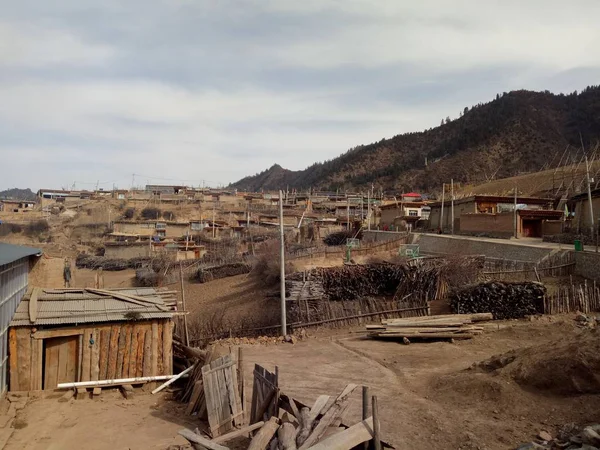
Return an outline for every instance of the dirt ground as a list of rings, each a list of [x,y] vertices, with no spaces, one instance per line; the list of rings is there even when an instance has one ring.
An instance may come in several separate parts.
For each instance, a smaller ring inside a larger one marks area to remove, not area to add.
[[[320,394],[336,395],[348,382],[371,386],[371,393],[378,396],[384,438],[400,449],[511,449],[523,442],[530,441],[541,429],[554,433],[558,427],[569,422],[583,423],[600,422],[599,395],[560,396],[521,385],[504,376],[469,369],[473,364],[509,350],[538,345],[548,348],[591,331],[575,328],[571,317],[545,318],[540,320],[505,322],[488,327],[485,333],[470,341],[404,345],[394,342],[368,340],[355,330],[324,330],[297,344],[245,345],[245,373],[250,374],[256,362],[272,370],[278,365],[282,390],[309,404]],[[176,433],[183,426],[194,428],[197,424],[181,415],[182,406],[168,400],[168,395],[154,396],[138,392],[132,400],[124,400],[117,391],[106,391],[97,399],[74,400],[60,404],[56,398],[32,399],[18,416],[23,428],[15,429],[5,449],[78,449],[83,447],[93,449],[166,449],[168,445],[185,443]],[[358,421],[361,409],[360,395],[357,391],[345,417],[347,423]],[[247,376],[247,390],[251,393],[251,377]]]

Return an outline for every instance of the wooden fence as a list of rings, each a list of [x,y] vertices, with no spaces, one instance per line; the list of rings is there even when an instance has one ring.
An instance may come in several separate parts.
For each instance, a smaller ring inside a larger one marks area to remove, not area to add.
[[[573,283],[563,286],[559,286],[556,291],[546,296],[544,300],[544,312],[547,314],[572,313],[578,311],[583,313],[596,312],[600,311],[600,288],[595,281],[589,283],[587,280],[583,283],[578,285]]]
[[[299,249],[288,253],[287,259],[291,260],[303,258],[341,257],[346,256],[346,245],[340,246],[327,246],[311,247],[303,249]],[[374,254],[380,252],[398,249],[400,245],[408,243],[408,235],[404,235],[396,239],[384,242],[363,244],[358,248],[354,248],[350,251],[352,256],[357,256]]]
[[[535,262],[486,258],[481,276],[485,280],[512,281],[540,281],[541,277],[555,277],[568,276],[574,274],[575,262],[575,256],[573,252],[569,251],[560,251],[556,253],[552,253],[539,261]]]

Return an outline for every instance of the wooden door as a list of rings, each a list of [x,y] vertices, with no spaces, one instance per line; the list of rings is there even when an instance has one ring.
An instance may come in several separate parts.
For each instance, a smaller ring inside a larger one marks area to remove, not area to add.
[[[44,374],[44,384],[43,389],[56,389],[58,383],[73,382],[77,382],[78,354],[78,344],[79,336],[69,336],[65,337],[49,338],[44,340],[45,349]]]

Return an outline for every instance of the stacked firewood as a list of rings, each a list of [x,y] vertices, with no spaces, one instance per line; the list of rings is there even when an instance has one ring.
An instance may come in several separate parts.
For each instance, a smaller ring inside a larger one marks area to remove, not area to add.
[[[487,312],[492,313],[495,319],[503,319],[520,318],[530,315],[540,314],[544,312],[544,298],[547,290],[543,284],[535,282],[502,282],[494,281],[465,287],[452,292],[449,299],[451,309],[457,313],[480,313]]]
[[[463,314],[430,316],[396,319],[383,320],[381,325],[367,325],[368,336],[373,338],[402,339],[407,344],[412,340],[463,339],[470,339],[483,332],[483,327],[472,324],[478,322],[492,320],[494,316],[490,313],[483,313],[481,314]]]
[[[242,274],[249,273],[251,269],[249,264],[242,262],[237,262],[235,263],[231,263],[210,267],[203,267],[199,268],[196,274],[196,279],[201,283],[203,283],[218,279]]]

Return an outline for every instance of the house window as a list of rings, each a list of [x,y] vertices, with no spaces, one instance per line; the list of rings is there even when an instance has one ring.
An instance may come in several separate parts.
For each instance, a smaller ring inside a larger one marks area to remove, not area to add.
[[[166,228],[166,223],[162,223],[158,222],[156,224],[156,229],[159,230],[165,230]]]
[[[418,216],[418,211],[416,210],[409,210],[408,213],[409,216],[416,217]]]
[[[204,229],[204,224],[199,222],[192,222],[191,225],[191,230],[196,231],[200,231]]]

